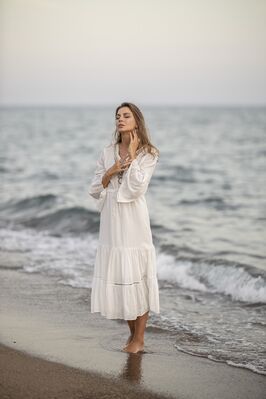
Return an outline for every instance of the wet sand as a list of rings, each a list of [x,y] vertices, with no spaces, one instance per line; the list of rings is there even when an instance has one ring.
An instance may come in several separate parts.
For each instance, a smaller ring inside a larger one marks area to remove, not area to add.
[[[108,320],[98,314],[90,314],[90,290],[74,288],[57,283],[55,278],[34,274],[28,274],[16,269],[16,263],[0,256],[0,263],[7,269],[0,269],[0,340],[1,344],[0,349],[0,397],[7,398],[104,398],[135,398],[141,394],[143,398],[168,397],[176,398],[255,399],[263,399],[266,388],[266,378],[251,371],[215,362],[205,358],[190,355],[177,351],[173,346],[176,341],[176,336],[151,328],[148,321],[145,336],[145,344],[144,353],[130,354],[122,352],[122,348],[127,340],[129,333],[126,321]]]
[[[31,356],[26,353],[19,351],[0,345],[0,367],[1,371],[0,380],[0,397],[3,399],[37,399],[35,398],[58,399],[85,399],[104,398],[139,399],[140,397],[144,399],[156,399],[163,398],[163,396],[148,392],[123,380],[114,380],[114,378],[105,378],[95,373],[84,371],[80,369],[68,367],[62,364],[48,361],[43,359]]]

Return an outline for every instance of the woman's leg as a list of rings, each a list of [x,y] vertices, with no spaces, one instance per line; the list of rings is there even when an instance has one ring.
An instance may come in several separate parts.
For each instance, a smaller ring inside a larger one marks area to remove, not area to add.
[[[148,319],[149,315],[149,311],[147,312],[141,316],[138,316],[136,320],[135,331],[134,337],[134,341],[142,343],[144,343],[144,335],[146,327],[146,323]]]
[[[134,336],[130,343],[124,348],[123,348],[125,351],[135,353],[141,350],[143,350],[144,346],[144,336],[146,325],[149,315],[149,311],[142,315],[143,316],[138,316],[135,322],[135,329]]]
[[[130,343],[134,336],[135,330],[135,326],[136,320],[127,320],[128,325],[130,330],[130,335],[127,341],[126,345]]]

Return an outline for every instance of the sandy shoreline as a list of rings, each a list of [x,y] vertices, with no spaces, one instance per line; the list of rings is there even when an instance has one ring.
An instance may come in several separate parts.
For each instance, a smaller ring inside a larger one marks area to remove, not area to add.
[[[77,289],[59,284],[52,278],[36,274],[28,274],[18,270],[0,269],[0,299],[1,305],[0,322],[1,326],[0,341],[3,345],[0,348],[2,360],[0,366],[2,397],[5,392],[9,392],[6,398],[26,398],[18,395],[28,385],[27,397],[54,397],[77,398],[104,397],[104,393],[110,393],[110,397],[125,397],[125,392],[133,398],[139,391],[145,389],[147,397],[195,398],[236,399],[263,399],[266,387],[266,378],[251,371],[230,366],[203,358],[189,355],[174,350],[173,345],[176,338],[167,333],[156,332],[147,325],[145,336],[145,354],[127,354],[120,351],[128,336],[128,328],[125,321],[107,320],[98,314],[90,314],[90,291],[86,289]],[[51,386],[47,384],[52,373],[53,377]],[[30,377],[24,376],[26,370],[33,370],[27,373]]]
[[[109,398],[134,399],[144,398],[145,399],[156,399],[163,398],[163,396],[147,392],[139,387],[122,380],[114,380],[114,378],[107,378],[91,372],[87,372],[80,369],[68,367],[62,364],[31,356],[26,353],[9,348],[0,344],[0,398],[25,399],[43,398],[50,399],[73,399],[78,398],[91,399],[107,397]]]

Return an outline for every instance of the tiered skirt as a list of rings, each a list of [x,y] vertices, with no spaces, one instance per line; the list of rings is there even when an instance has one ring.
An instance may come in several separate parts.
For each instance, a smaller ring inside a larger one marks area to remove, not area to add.
[[[154,246],[139,248],[111,247],[99,245],[97,249],[92,287],[91,302],[91,313],[99,312],[108,319],[116,319],[133,320],[150,310],[160,314],[159,305],[159,295],[158,282],[156,274],[156,255]]]

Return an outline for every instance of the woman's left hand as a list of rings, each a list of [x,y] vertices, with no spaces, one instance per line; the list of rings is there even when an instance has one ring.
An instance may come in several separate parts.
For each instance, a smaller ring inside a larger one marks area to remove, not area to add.
[[[136,152],[139,145],[140,140],[137,134],[136,129],[132,130],[134,131],[130,131],[130,141],[131,139],[128,149],[129,152],[132,160],[133,159],[136,157]]]

